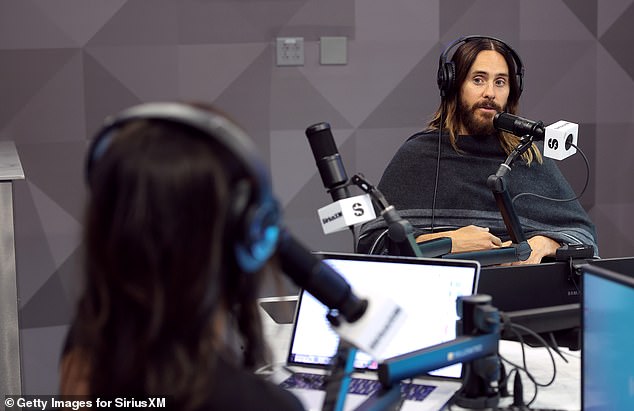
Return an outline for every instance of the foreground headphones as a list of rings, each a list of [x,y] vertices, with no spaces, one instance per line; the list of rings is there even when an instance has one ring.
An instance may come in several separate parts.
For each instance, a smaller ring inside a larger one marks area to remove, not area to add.
[[[447,61],[448,55],[453,48],[459,45],[475,39],[486,39],[496,41],[502,44],[510,53],[515,63],[515,70],[518,87],[518,98],[523,90],[523,85],[524,67],[520,58],[513,48],[501,40],[494,37],[475,35],[461,37],[450,44],[441,55],[439,61],[439,66],[437,78],[437,82],[442,97],[449,95],[454,90],[456,78],[456,69],[453,61]]]
[[[209,111],[178,103],[148,103],[129,108],[113,117],[106,119],[105,123],[94,139],[88,151],[86,162],[86,178],[89,185],[92,170],[95,164],[107,150],[113,137],[125,125],[136,120],[156,120],[165,121],[188,127],[198,131],[225,148],[241,165],[256,183],[257,187],[253,188],[249,185],[237,184],[236,197],[232,197],[231,204],[237,234],[233,246],[235,259],[240,269],[246,272],[254,272],[260,269],[276,250],[280,229],[279,224],[281,215],[278,204],[272,193],[267,169],[261,160],[254,144],[245,132],[225,118]]]

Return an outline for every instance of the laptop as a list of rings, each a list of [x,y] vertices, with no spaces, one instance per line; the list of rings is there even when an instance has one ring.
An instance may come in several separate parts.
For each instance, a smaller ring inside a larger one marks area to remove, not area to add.
[[[634,356],[632,352],[634,344],[634,272],[629,272],[625,275],[589,264],[583,267],[582,326],[582,409],[587,411],[596,410],[634,410]]]
[[[405,323],[390,344],[383,355],[387,358],[414,351],[454,339],[456,335],[456,301],[459,296],[474,294],[477,290],[480,268],[479,262],[471,261],[330,253],[318,253],[326,263],[340,273],[350,284],[355,292],[360,296],[385,295],[390,297],[405,310],[407,316]],[[337,351],[339,339],[326,318],[327,308],[306,291],[302,289],[298,298],[286,362],[287,368],[295,372],[284,377],[277,377],[282,386],[296,393],[308,408],[320,409],[324,396],[324,376],[327,372],[330,361]],[[442,408],[460,386],[461,363],[429,372],[430,377],[402,387],[407,396],[401,409],[436,410]],[[354,375],[346,402],[346,409],[353,409],[380,387],[375,374],[378,363],[366,353],[358,352],[354,360],[354,366],[360,372]]]

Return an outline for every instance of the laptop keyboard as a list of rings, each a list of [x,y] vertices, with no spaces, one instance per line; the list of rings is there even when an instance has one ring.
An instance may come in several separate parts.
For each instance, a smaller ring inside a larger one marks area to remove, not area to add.
[[[530,408],[527,406],[514,406],[510,405],[512,406],[498,408],[494,408],[494,411],[566,411],[564,410],[559,409],[543,408]]]
[[[292,388],[319,390],[325,390],[327,375],[304,373],[298,372],[293,374],[281,383],[280,386],[287,389]],[[425,399],[435,388],[434,386],[420,384],[406,383],[401,383],[401,389],[402,395],[406,400],[421,401]],[[381,387],[380,381],[376,380],[357,378],[352,378],[349,386],[348,393],[350,394],[371,395]]]

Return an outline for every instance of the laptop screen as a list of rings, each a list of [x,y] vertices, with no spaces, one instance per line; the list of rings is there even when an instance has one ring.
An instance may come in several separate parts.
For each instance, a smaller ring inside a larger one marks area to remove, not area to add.
[[[632,353],[634,342],[634,279],[627,276],[586,264],[583,274],[582,321],[583,330],[582,353],[582,402],[584,410],[634,410],[634,357]]]
[[[405,323],[391,342],[385,354],[386,358],[414,351],[454,339],[456,335],[456,301],[459,296],[476,293],[480,265],[474,261],[448,260],[350,254],[321,254],[325,262],[341,274],[349,283],[357,295],[369,298],[373,295],[385,295],[391,298],[404,309],[407,315]],[[329,310],[309,293],[303,290],[299,297],[288,358],[289,365],[326,366],[337,351],[339,339],[325,316]],[[358,352],[355,359],[355,367],[359,369],[376,369],[378,363],[365,353]],[[461,378],[461,365],[457,364],[429,373],[439,377]]]

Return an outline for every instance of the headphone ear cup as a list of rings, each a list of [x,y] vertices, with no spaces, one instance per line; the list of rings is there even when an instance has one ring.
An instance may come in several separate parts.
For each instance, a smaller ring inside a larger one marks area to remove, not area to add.
[[[441,92],[441,96],[445,96],[450,94],[453,84],[455,76],[455,66],[453,62],[446,62],[441,64],[439,68],[437,81],[439,88]]]
[[[455,79],[455,65],[453,62],[449,62],[445,64],[446,82],[445,87],[445,91],[446,95],[448,95],[452,93],[454,85]]]
[[[236,184],[232,209],[233,217],[229,219],[230,223],[226,229],[235,231],[232,248],[237,265],[243,272],[252,273],[262,268],[276,250],[280,231],[279,225],[280,215],[277,203],[271,198],[257,202],[253,201],[251,186],[247,181],[243,180]]]
[[[437,76],[437,84],[441,93],[442,96],[444,96],[445,90],[446,79],[444,71],[444,64],[441,62],[439,65]]]
[[[240,247],[236,249],[236,254],[240,262],[241,269],[246,272],[254,272],[258,270],[266,263],[276,250],[280,232],[280,229],[278,224],[279,218],[278,208],[268,201],[258,205],[250,207],[248,214],[247,241]]]

